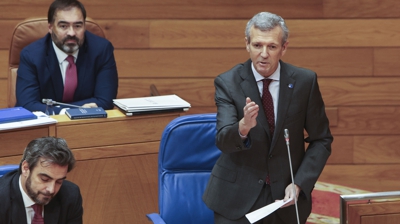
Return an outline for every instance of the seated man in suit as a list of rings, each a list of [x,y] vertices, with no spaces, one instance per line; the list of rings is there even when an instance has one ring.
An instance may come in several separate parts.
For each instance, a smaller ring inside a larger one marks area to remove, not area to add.
[[[68,172],[72,170],[75,164],[75,160],[71,151],[68,147],[64,139],[52,137],[45,137],[36,139],[30,142],[24,151],[19,170],[12,171],[0,178],[0,224],[9,224],[13,223],[24,224],[54,223],[61,224],[77,224],[82,223],[83,208],[82,205],[82,197],[78,186],[71,182],[65,180]]]
[[[20,55],[20,64],[18,70],[16,89],[16,93],[17,101],[16,106],[21,106],[31,111],[41,111],[46,112],[46,105],[42,103],[42,99],[50,99],[54,101],[61,102],[86,107],[101,107],[105,109],[113,109],[113,99],[117,97],[118,81],[118,77],[115,60],[113,52],[114,48],[110,42],[85,30],[85,26],[86,12],[84,6],[78,0],[56,0],[50,5],[48,13],[49,33],[44,37],[34,42],[23,49]],[[54,107],[54,112],[58,115],[63,106],[58,107]]]

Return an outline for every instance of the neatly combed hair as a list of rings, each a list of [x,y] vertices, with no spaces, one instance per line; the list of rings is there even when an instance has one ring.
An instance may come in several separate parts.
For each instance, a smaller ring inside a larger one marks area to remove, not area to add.
[[[42,137],[44,138],[39,138],[31,141],[27,146],[24,151],[22,159],[20,165],[20,172],[22,172],[21,168],[23,160],[29,164],[29,170],[33,171],[33,169],[37,164],[40,158],[43,158],[47,162],[61,166],[68,166],[68,173],[74,168],[75,164],[75,159],[65,140],[63,138],[49,137]]]
[[[287,40],[289,35],[289,31],[283,18],[275,14],[267,12],[261,12],[252,17],[253,18],[248,21],[245,31],[245,35],[247,39],[248,43],[250,43],[250,31],[253,26],[258,29],[262,31],[269,31],[276,27],[276,26],[280,26],[282,28],[283,32],[282,41],[282,45],[286,43]]]
[[[50,23],[50,24],[54,22],[56,12],[59,10],[63,10],[68,9],[74,7],[76,7],[80,9],[82,13],[84,20],[86,20],[86,11],[83,5],[80,1],[76,0],[55,0],[50,6],[48,12],[48,23]]]

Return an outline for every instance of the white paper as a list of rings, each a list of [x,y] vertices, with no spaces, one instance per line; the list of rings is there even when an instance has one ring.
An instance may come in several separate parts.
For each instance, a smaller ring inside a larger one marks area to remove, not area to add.
[[[190,104],[186,101],[174,94],[172,95],[166,95],[146,97],[129,98],[121,99],[113,99],[113,103],[120,108],[128,112],[134,112],[147,111],[167,109],[184,108],[191,108]]]
[[[37,117],[37,119],[26,120],[22,121],[12,122],[4,123],[0,124],[0,131],[3,130],[7,130],[19,128],[44,125],[56,123],[58,121],[50,117],[42,112],[33,112]]]
[[[267,216],[281,207],[289,202],[293,200],[293,198],[291,198],[285,202],[282,200],[277,201],[261,208],[245,215],[247,219],[248,219],[250,223],[254,223],[263,218]]]

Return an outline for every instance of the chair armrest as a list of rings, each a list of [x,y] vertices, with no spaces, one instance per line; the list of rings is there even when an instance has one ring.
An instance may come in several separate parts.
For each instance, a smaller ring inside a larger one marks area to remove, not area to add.
[[[159,214],[155,213],[150,213],[152,214],[148,214],[146,215],[148,219],[154,223],[155,224],[166,224]]]

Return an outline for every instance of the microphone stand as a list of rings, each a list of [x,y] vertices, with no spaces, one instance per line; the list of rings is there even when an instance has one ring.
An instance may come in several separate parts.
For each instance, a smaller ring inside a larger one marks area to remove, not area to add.
[[[291,175],[293,192],[295,200],[295,207],[297,219],[297,223],[300,224],[298,211],[297,198],[296,189],[294,183],[293,170],[292,166],[290,150],[289,141],[289,133],[288,129],[284,129],[284,135],[287,147],[289,162]]]
[[[55,101],[54,101],[51,99],[42,99],[42,103],[44,103],[48,105],[52,105],[51,106],[55,104],[67,106],[72,107],[81,108],[82,106],[73,105],[71,104],[63,103]]]
[[[45,114],[50,115],[55,115],[53,107],[54,104],[65,105],[63,106],[74,107],[81,108],[81,106],[74,105],[70,104],[57,102],[52,100],[53,99],[42,99],[42,103],[46,104],[46,109]]]

